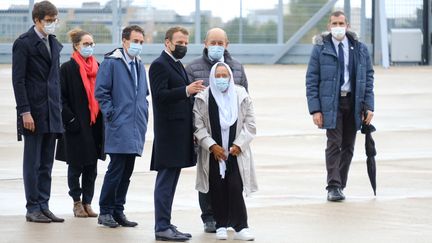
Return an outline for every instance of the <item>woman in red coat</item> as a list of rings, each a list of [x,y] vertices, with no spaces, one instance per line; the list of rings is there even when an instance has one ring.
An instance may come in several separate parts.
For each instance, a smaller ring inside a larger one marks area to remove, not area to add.
[[[94,42],[90,33],[77,29],[69,31],[69,35],[72,42],[74,51],[70,60],[62,65],[60,72],[62,99],[63,108],[62,115],[65,131],[64,135],[58,144],[57,149],[56,159],[68,162],[68,178],[69,194],[72,198],[74,202],[73,210],[75,217],[96,217],[97,215],[90,206],[94,193],[95,180],[97,175],[97,159],[104,159],[103,146],[103,136],[102,115],[100,111],[98,103],[94,96],[95,82],[98,69],[98,62],[92,55],[94,46]]]

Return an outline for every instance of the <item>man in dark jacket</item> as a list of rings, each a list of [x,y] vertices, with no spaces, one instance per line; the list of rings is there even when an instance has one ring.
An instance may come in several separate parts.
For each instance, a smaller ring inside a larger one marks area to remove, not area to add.
[[[146,79],[145,68],[139,56],[144,42],[144,30],[135,24],[122,29],[122,47],[108,53],[99,68],[96,80],[95,96],[99,103],[100,108],[103,114],[105,127],[105,137],[104,150],[109,155],[111,160],[104,178],[99,200],[100,212],[98,223],[108,227],[114,228],[120,225],[124,227],[134,227],[138,224],[127,219],[124,213],[124,206],[131,176],[133,171],[136,157],[142,155],[148,119],[148,103],[146,99],[149,92]]]
[[[48,223],[53,222],[62,222],[65,220],[55,216],[49,209],[49,203],[51,187],[51,174],[54,156],[55,140],[58,134],[63,132],[61,113],[59,70],[59,56],[62,46],[53,34],[57,23],[58,12],[55,6],[48,1],[43,1],[35,4],[32,13],[32,17],[35,24],[25,33],[20,36],[13,44],[12,77],[16,103],[17,115],[18,141],[24,135],[23,177],[25,190],[27,211],[26,220],[30,222]]]
[[[244,87],[248,91],[248,83],[244,68],[242,64],[232,57],[227,49],[229,42],[228,37],[226,33],[223,29],[219,28],[211,28],[207,33],[204,42],[205,47],[204,47],[202,56],[199,57],[193,60],[187,65],[186,70],[188,77],[190,81],[203,80],[203,84],[208,87],[209,83],[209,77],[211,68],[215,63],[219,62],[223,62],[229,65],[233,73],[235,83]]]
[[[345,197],[342,191],[346,185],[350,163],[352,159],[356,134],[363,122],[369,124],[372,120],[374,108],[374,94],[373,90],[374,72],[366,45],[358,41],[355,34],[347,31],[349,26],[343,12],[337,11],[330,15],[328,26],[330,33],[323,34],[316,37],[306,76],[306,89],[309,112],[313,117],[314,124],[321,128],[326,129],[327,141],[326,156],[328,201],[343,201]]]
[[[192,110],[193,104],[192,96],[205,88],[202,84],[202,81],[189,82],[184,68],[180,60],[186,55],[189,35],[187,30],[182,27],[172,27],[166,32],[165,39],[165,49],[158,58],[154,60],[150,67],[149,72],[150,85],[151,89],[154,119],[154,138],[151,162],[151,170],[157,171],[154,193],[155,215],[155,236],[156,240],[181,241],[186,241],[192,236],[187,233],[183,233],[177,230],[175,226],[171,224],[171,210],[177,183],[181,172],[181,168],[194,166],[196,162],[194,155]]]
[[[227,49],[229,42],[226,32],[220,28],[211,28],[207,33],[204,42],[204,47],[202,56],[192,61],[186,68],[187,75],[190,81],[202,80],[205,86],[209,86],[209,81],[210,71],[213,65],[217,62],[224,62],[229,65],[233,73],[234,81],[237,84],[242,86],[248,91],[248,83],[243,65],[238,62],[237,60],[233,59]],[[213,216],[212,208],[210,202],[209,194],[199,192],[199,204],[202,212],[201,217],[204,224],[204,231],[208,233],[212,233],[216,232],[216,223]]]

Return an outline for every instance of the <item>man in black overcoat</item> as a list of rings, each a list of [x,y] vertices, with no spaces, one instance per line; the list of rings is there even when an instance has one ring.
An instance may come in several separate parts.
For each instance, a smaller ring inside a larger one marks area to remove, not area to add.
[[[25,33],[20,36],[13,44],[12,77],[16,103],[17,115],[18,141],[24,136],[23,176],[27,209],[26,220],[30,222],[48,223],[53,222],[62,222],[65,220],[55,216],[49,209],[49,203],[51,187],[51,174],[54,157],[55,142],[57,135],[63,133],[63,127],[61,113],[61,96],[59,74],[59,57],[62,46],[53,34],[56,28],[58,11],[56,7],[48,1],[43,1],[35,4],[32,13],[32,18],[35,24]]]
[[[166,49],[162,51],[161,56],[154,60],[149,69],[149,74],[152,97],[154,120],[154,139],[151,163],[151,170],[155,170],[158,172],[156,180],[154,193],[155,215],[155,234],[156,240],[185,241],[192,237],[190,234],[178,231],[175,226],[171,224],[171,210],[176,187],[179,177],[181,169],[187,167],[194,166],[196,162],[194,154],[192,113],[193,103],[193,95],[204,89],[202,81],[189,82],[185,69],[180,61],[187,52],[188,38],[189,35],[187,30],[181,27],[173,27],[166,32],[165,41]]]

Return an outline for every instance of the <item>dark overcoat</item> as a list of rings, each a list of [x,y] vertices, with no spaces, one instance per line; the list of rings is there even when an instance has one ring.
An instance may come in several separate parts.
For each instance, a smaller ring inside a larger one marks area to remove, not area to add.
[[[186,72],[181,64],[176,63],[164,50],[159,58],[153,61],[149,70],[149,75],[152,98],[154,121],[154,138],[151,162],[151,170],[158,170],[168,168],[181,168],[194,166],[196,162],[194,154],[193,137],[193,123],[192,119],[193,97],[188,97],[186,93],[186,87],[189,83]]]
[[[64,124],[65,132],[61,139],[58,140],[56,155],[57,160],[65,161],[71,165],[82,166],[96,163],[98,158],[104,160],[105,156],[103,152],[103,119],[100,111],[95,124],[90,125],[90,112],[88,106],[88,99],[79,70],[79,66],[75,60],[71,58],[70,60],[62,65],[60,69],[60,73],[62,100],[63,108],[62,113],[62,117]]]
[[[21,140],[21,134],[30,134],[31,132],[23,128],[21,113],[30,112],[35,122],[35,134],[54,133],[63,133],[63,126],[61,116],[61,100],[59,70],[59,58],[60,52],[63,46],[58,41],[54,35],[49,35],[49,41],[51,49],[51,56],[42,40],[35,31],[33,25],[28,32],[23,34],[14,42],[12,52],[12,79],[15,96],[17,113],[18,140]]]

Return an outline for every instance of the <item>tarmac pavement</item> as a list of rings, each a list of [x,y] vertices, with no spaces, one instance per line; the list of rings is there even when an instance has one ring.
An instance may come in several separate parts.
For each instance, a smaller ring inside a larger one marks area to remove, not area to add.
[[[311,117],[308,113],[305,95],[305,65],[249,65],[245,67],[249,82],[249,88],[256,112],[258,133],[252,145],[259,186],[259,191],[246,199],[250,227],[256,238],[255,242],[417,242],[432,242],[432,67],[393,67],[386,69],[376,67],[375,82],[376,109],[373,123],[377,130],[373,135],[377,148],[377,196],[374,197],[366,172],[364,144],[364,136],[358,133],[353,161],[347,187],[344,191],[346,201],[338,203],[327,202],[325,187],[326,178],[324,156],[325,132],[314,127]],[[143,157],[137,159],[128,194],[125,212],[129,219],[140,223],[137,227],[112,229],[99,226],[94,218],[74,218],[72,212],[72,201],[67,192],[67,165],[56,160],[54,166],[50,210],[66,219],[65,223],[38,224],[25,222],[25,201],[22,178],[22,154],[23,142],[16,142],[15,123],[15,104],[11,82],[11,65],[0,65],[0,242],[154,242],[154,217],[153,194],[156,173],[148,171],[153,136],[151,115]],[[217,242],[213,234],[204,233],[200,216],[197,192],[194,188],[195,168],[189,168],[182,171],[173,206],[172,222],[182,231],[189,232],[194,236],[189,242]],[[101,185],[108,161],[98,163],[98,171],[93,208],[98,212],[98,202]],[[230,231],[230,239],[234,234]]]

